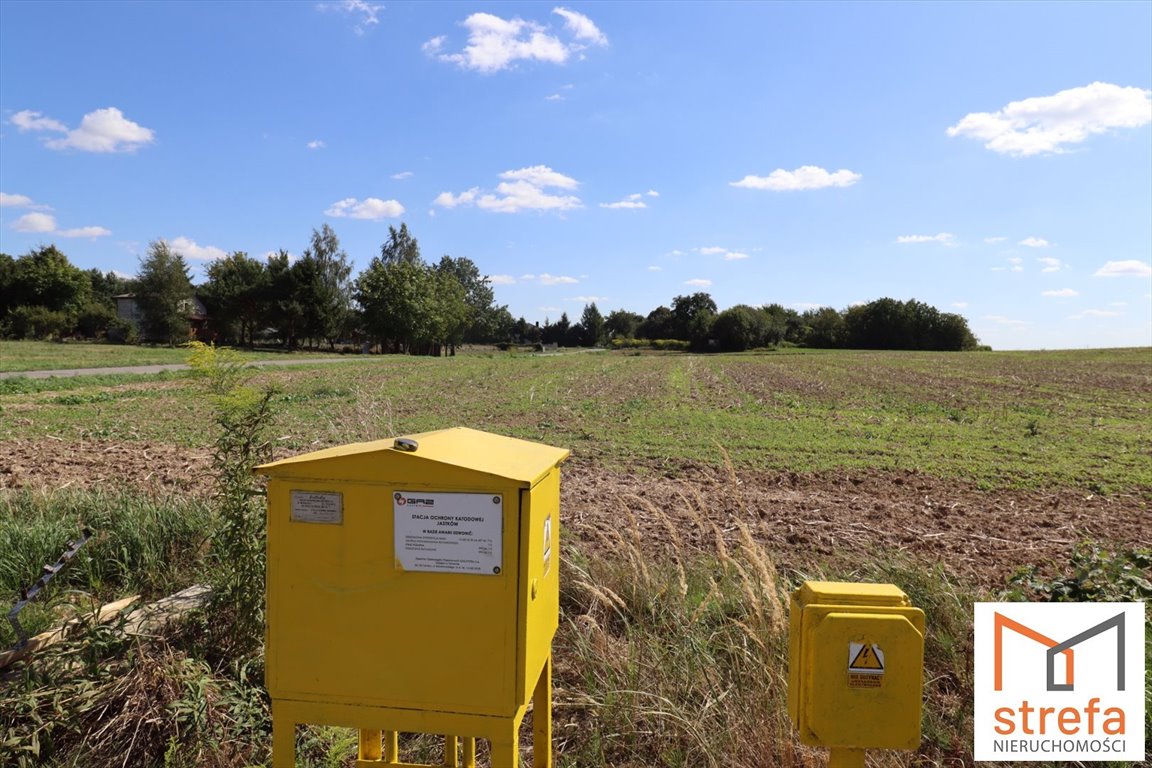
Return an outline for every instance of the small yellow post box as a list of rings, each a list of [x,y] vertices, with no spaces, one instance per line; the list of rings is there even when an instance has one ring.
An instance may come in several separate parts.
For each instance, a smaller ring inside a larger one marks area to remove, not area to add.
[[[804,744],[832,748],[830,766],[864,766],[864,749],[916,749],[920,743],[920,731],[925,621],[923,611],[912,606],[906,594],[894,585],[807,581],[792,594],[790,611],[788,710]]]
[[[361,728],[360,766],[398,765],[397,732],[447,733],[443,766],[457,766],[457,736],[464,736],[464,765],[475,765],[475,737],[491,740],[493,768],[516,768],[519,724],[534,699],[534,766],[551,766],[551,646],[559,615],[559,466],[568,450],[457,427],[390,440],[348,445],[298,456],[258,467],[268,478],[266,683],[273,703],[273,768],[294,766],[294,729],[299,722]]]

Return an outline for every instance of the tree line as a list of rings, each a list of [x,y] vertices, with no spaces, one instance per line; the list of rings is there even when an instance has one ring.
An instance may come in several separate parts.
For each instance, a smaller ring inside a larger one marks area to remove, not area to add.
[[[830,307],[799,311],[774,304],[757,307],[742,304],[720,311],[709,293],[682,295],[644,315],[619,308],[605,316],[590,302],[574,324],[564,312],[556,322],[532,323],[513,317],[506,306],[497,305],[490,281],[469,258],[445,255],[433,265],[423,260],[418,243],[404,223],[391,228],[378,254],[357,277],[335,232],[326,224],[312,232],[308,247],[294,260],[285,249],[260,260],[238,250],[208,264],[204,283],[193,285],[187,261],[163,239],[150,243],[134,278],[76,268],[54,245],[43,246],[17,258],[0,253],[0,335],[10,338],[57,338],[69,336],[178,344],[197,334],[203,339],[234,345],[278,344],[287,348],[315,348],[351,344],[390,353],[450,354],[463,343],[498,343],[586,347],[662,341],[698,351],[736,351],[785,345],[833,348],[933,350],[969,350],[980,345],[962,316],[943,312],[921,302],[884,298],[840,311]],[[131,294],[138,318],[118,318],[115,296]],[[202,302],[208,318],[196,316],[197,299]]]
[[[569,346],[618,343],[622,340],[669,340],[680,342],[680,347],[697,351],[734,352],[785,345],[823,348],[962,351],[981,348],[963,315],[942,312],[920,301],[883,298],[840,311],[828,306],[801,312],[775,303],[757,307],[742,304],[720,311],[709,293],[699,292],[674,298],[670,307],[661,305],[645,316],[625,310],[615,310],[604,318],[593,304],[586,306],[580,321],[573,325],[565,313],[554,323],[546,321],[542,328],[520,330],[532,340]]]

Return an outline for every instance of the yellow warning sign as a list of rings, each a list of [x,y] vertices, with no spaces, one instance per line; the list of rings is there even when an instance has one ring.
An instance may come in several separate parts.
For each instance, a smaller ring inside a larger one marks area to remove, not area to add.
[[[848,658],[848,687],[853,688],[883,688],[885,669],[884,651],[875,643],[866,643],[850,642]]]
[[[863,644],[851,643],[849,671],[854,672],[865,672],[880,673],[884,672],[883,652],[876,646],[872,644]]]

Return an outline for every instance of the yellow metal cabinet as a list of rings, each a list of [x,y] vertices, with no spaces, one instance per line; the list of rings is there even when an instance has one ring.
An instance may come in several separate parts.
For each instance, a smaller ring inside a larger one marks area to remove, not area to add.
[[[396,765],[396,731],[452,734],[443,765],[456,765],[456,736],[465,736],[464,765],[474,759],[474,737],[491,739],[495,768],[515,768],[515,738],[528,703],[535,697],[536,766],[551,765],[550,746],[538,742],[549,735],[550,681],[551,643],[559,621],[559,464],[570,454],[567,450],[458,427],[399,439],[341,446],[264,465],[256,470],[268,476],[266,683],[273,702],[275,768],[293,765],[289,744],[296,722],[361,727],[361,765]],[[377,729],[387,735],[382,750]]]
[[[911,606],[908,596],[894,585],[833,582],[807,582],[792,595],[790,610],[789,687],[789,712],[803,743],[833,748],[831,766],[863,765],[863,749],[914,749],[919,746],[925,624],[923,611]]]

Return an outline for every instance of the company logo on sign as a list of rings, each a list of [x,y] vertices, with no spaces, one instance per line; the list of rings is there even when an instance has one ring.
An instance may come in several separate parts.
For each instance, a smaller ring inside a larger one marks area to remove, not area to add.
[[[429,508],[435,506],[435,499],[406,496],[400,493],[394,493],[394,500],[397,506],[401,506],[412,505],[418,507],[425,507]]]
[[[1139,603],[980,603],[975,606],[975,733],[974,756],[976,760],[1060,760],[1099,761],[1142,760],[1144,756],[1144,605]]]

